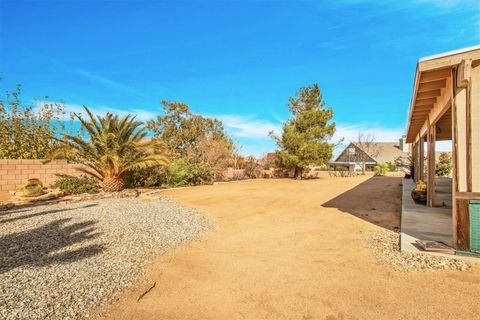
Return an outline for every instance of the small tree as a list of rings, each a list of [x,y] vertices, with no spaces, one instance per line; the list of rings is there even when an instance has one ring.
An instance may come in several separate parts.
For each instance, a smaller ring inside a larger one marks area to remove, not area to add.
[[[137,121],[130,115],[121,118],[108,112],[104,117],[99,116],[95,118],[88,108],[84,107],[88,116],[87,120],[75,113],[75,115],[88,135],[90,139],[64,134],[58,145],[52,149],[47,158],[48,160],[59,159],[66,159],[88,167],[82,171],[97,178],[102,181],[101,186],[103,190],[108,192],[119,191],[124,188],[124,174],[131,170],[139,169],[166,164],[168,162],[158,141],[153,139],[146,142],[143,140],[147,134],[142,122]]]
[[[452,168],[452,159],[450,154],[446,152],[442,152],[439,156],[439,160],[436,164],[435,172],[437,176],[444,177],[449,176],[451,172]]]
[[[356,143],[357,147],[361,149],[364,152],[359,152],[358,159],[361,164],[362,169],[362,173],[365,174],[366,167],[366,163],[373,158],[377,157],[380,151],[378,145],[374,136],[369,134],[358,133],[358,139]]]
[[[54,146],[56,142],[55,139],[64,131],[63,118],[65,114],[63,103],[53,103],[43,102],[36,108],[31,105],[26,105],[22,103],[20,98],[21,92],[21,87],[19,84],[13,92],[7,92],[5,97],[0,96],[0,158],[9,159],[43,159]]]
[[[148,122],[148,128],[154,132],[155,137],[165,142],[168,149],[176,156],[185,156],[190,148],[196,148],[198,143],[202,139],[223,139],[231,143],[230,139],[225,132],[222,122],[218,119],[208,118],[192,113],[188,105],[183,102],[162,101],[164,115],[160,115],[154,120]]]
[[[324,165],[331,159],[334,145],[329,142],[335,131],[335,123],[331,121],[334,111],[330,108],[325,108],[325,103],[318,85],[314,84],[300,89],[295,97],[289,98],[289,107],[292,117],[283,126],[283,131],[280,137],[276,136],[271,131],[270,134],[275,140],[278,146],[276,153],[278,167],[293,170],[295,179],[301,179],[303,171],[310,165]]]

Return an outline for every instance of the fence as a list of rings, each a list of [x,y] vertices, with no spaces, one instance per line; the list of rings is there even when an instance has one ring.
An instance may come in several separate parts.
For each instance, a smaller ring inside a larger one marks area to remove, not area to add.
[[[76,164],[70,164],[63,160],[56,160],[46,164],[42,164],[41,160],[22,160],[0,159],[0,191],[8,191],[13,190],[25,183],[27,179],[34,178],[38,178],[47,186],[54,182],[60,174],[76,175],[77,176],[81,174],[81,172],[77,170],[83,166]]]

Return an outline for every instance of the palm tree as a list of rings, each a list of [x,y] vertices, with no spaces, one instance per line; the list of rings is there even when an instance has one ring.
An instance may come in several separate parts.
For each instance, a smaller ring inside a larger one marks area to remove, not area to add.
[[[57,147],[52,150],[46,162],[55,159],[66,159],[84,165],[86,168],[80,170],[101,180],[101,186],[104,191],[111,192],[122,190],[124,186],[123,174],[130,170],[160,165],[166,165],[168,161],[158,141],[154,139],[150,140],[144,139],[147,135],[146,128],[143,123],[135,120],[135,116],[129,115],[122,117],[108,113],[103,117],[97,115],[97,120],[88,108],[83,106],[90,119],[86,120],[74,112],[74,116],[80,121],[82,127],[89,136],[88,141],[79,136],[64,134]]]

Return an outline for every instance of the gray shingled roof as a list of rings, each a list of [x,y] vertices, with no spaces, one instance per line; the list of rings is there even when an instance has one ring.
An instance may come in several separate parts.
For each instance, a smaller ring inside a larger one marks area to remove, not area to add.
[[[388,162],[392,162],[399,157],[409,157],[409,152],[403,152],[399,147],[398,142],[375,142],[375,154],[369,154],[369,156],[373,158],[377,163]],[[354,144],[361,149],[355,142]]]

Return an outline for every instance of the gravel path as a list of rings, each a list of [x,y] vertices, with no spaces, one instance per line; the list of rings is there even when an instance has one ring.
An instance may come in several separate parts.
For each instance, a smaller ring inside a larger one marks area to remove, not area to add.
[[[88,310],[102,303],[113,301],[123,289],[131,286],[140,279],[149,258],[153,255],[161,254],[185,241],[196,239],[212,227],[212,222],[195,210],[181,206],[169,198],[163,197],[150,201],[143,201],[137,198],[109,199],[18,209],[0,213],[0,319],[77,319],[88,318]]]

